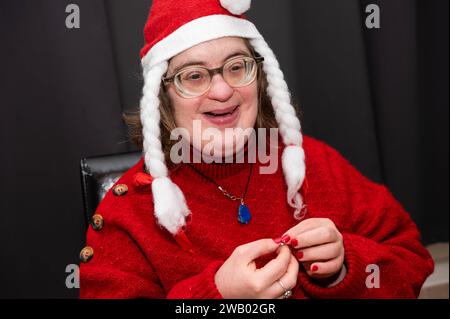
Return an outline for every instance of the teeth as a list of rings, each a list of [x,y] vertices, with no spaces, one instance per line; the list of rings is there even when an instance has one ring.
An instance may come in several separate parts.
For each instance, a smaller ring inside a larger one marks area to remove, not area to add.
[[[233,113],[235,109],[232,110],[232,111],[225,113],[217,113],[209,112],[205,112],[205,114],[213,116],[221,116],[228,115]]]
[[[220,113],[222,114],[215,113],[211,113],[212,115],[217,116],[221,116],[230,114],[233,112],[230,112],[226,113]]]

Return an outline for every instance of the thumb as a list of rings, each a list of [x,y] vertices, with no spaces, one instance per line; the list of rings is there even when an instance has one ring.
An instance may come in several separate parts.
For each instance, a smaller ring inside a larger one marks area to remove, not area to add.
[[[245,259],[249,262],[256,259],[261,256],[275,252],[279,248],[279,244],[275,243],[275,241],[271,239],[262,239],[255,241],[239,246],[239,251]]]

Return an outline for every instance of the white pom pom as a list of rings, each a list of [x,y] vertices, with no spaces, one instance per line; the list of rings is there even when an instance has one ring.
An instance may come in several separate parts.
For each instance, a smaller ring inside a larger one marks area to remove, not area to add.
[[[185,225],[185,217],[190,214],[190,212],[186,204],[184,196],[178,186],[172,182],[169,178],[165,177],[161,178],[157,178],[153,181],[152,186],[155,214],[160,224],[173,234],[177,233],[181,227]]]
[[[251,0],[220,0],[221,5],[230,12],[235,15],[240,15],[249,10],[251,5]]]

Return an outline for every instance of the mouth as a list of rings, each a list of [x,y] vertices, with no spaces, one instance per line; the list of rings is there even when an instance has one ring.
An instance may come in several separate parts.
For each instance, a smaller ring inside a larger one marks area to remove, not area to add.
[[[215,110],[203,113],[204,117],[210,122],[216,126],[231,125],[237,120],[239,113],[240,105],[236,105],[234,106],[219,110]]]
[[[218,117],[230,115],[234,113],[238,107],[239,106],[233,106],[222,110],[218,110],[207,112],[202,113],[208,116],[217,117]]]

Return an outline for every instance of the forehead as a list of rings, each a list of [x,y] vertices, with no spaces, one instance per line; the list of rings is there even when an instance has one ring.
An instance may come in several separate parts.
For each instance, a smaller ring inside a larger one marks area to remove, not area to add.
[[[243,38],[235,37],[225,37],[201,43],[187,50],[186,50],[172,58],[169,64],[169,69],[174,69],[183,64],[195,61],[201,62],[207,66],[214,66],[223,62],[226,58],[232,54],[241,52],[249,54],[251,53],[247,46],[245,41]]]

